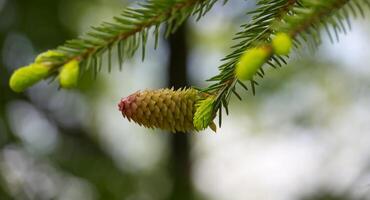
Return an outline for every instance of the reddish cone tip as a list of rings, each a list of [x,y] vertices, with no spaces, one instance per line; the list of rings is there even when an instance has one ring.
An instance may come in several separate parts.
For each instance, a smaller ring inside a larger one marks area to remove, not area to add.
[[[122,113],[125,107],[125,100],[126,99],[122,98],[118,105],[119,112],[120,110]]]
[[[129,116],[130,118],[131,113],[128,109],[129,109],[130,105],[134,102],[136,97],[138,93],[138,92],[135,93],[127,97],[121,99],[121,100],[118,105],[118,110],[122,112],[123,117]]]
[[[124,110],[125,108],[125,98],[122,98],[118,105],[118,108],[120,112],[121,112],[123,117],[125,118]]]

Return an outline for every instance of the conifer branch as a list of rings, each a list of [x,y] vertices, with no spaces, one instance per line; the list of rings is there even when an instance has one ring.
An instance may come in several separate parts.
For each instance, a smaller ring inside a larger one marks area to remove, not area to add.
[[[242,82],[235,77],[235,65],[239,62],[240,58],[246,50],[258,45],[269,42],[274,32],[273,27],[276,24],[286,15],[292,15],[292,8],[299,2],[296,0],[278,0],[274,1],[270,0],[262,0],[258,2],[259,8],[249,13],[251,16],[253,13],[252,21],[241,26],[243,30],[237,33],[233,40],[241,40],[238,44],[232,47],[234,51],[223,59],[224,63],[219,67],[220,73],[207,81],[217,82],[202,90],[204,92],[216,95],[216,101],[214,102],[212,114],[213,116],[219,110],[219,124],[221,127],[222,111],[222,107],[224,107],[227,114],[229,113],[228,105],[232,94],[234,94],[240,98],[240,97],[235,88],[238,83],[246,90],[249,88]],[[257,74],[262,77],[265,73],[262,67]],[[254,85],[258,83],[252,80],[251,85],[254,94]],[[283,60],[283,58],[279,56],[276,61],[280,64],[279,60]],[[273,62],[269,62],[273,67],[277,67]]]
[[[77,74],[92,69],[95,75],[101,70],[103,63],[103,57],[107,54],[107,65],[108,71],[111,71],[112,65],[112,54],[113,48],[117,48],[118,61],[121,70],[123,61],[133,56],[140,46],[142,50],[142,59],[145,59],[145,52],[149,31],[154,27],[153,33],[155,38],[155,48],[157,47],[160,30],[162,25],[166,26],[165,36],[167,36],[175,31],[189,16],[194,15],[199,19],[209,11],[218,0],[148,0],[143,3],[139,3],[137,7],[126,8],[121,15],[114,18],[114,22],[105,22],[101,25],[97,27],[92,27],[92,31],[89,32],[77,39],[70,40],[53,50],[40,54],[35,60],[33,64],[41,65],[49,69],[47,73],[33,78],[33,81],[27,81],[23,80],[23,76],[13,76],[24,73],[16,73],[12,76],[11,85],[12,89],[19,92],[25,89],[43,79],[52,76],[60,76],[60,71],[69,63],[77,63],[79,71],[74,70],[73,76],[78,78]],[[72,80],[65,85],[75,85],[76,80]],[[33,67],[27,70],[39,69]],[[228,1],[224,0],[224,4]]]
[[[166,37],[167,36],[175,31],[183,22],[188,17],[192,14],[195,8],[194,14],[197,13],[201,16],[204,15],[202,8],[203,4],[209,4],[206,6],[211,6],[216,1],[196,0],[170,1],[160,0],[162,1],[149,1],[140,5],[140,8],[128,8],[123,12],[121,16],[114,18],[115,23],[104,23],[99,27],[93,27],[93,31],[86,34],[87,35],[79,39],[69,41],[64,45],[57,48],[57,50],[68,55],[67,59],[69,60],[88,61],[92,58],[97,60],[96,56],[98,56],[106,51],[110,51],[113,46],[117,44],[120,65],[122,64],[124,53],[129,55],[126,57],[131,57],[138,48],[141,42],[142,48],[143,60],[145,56],[145,47],[147,40],[148,32],[151,27],[155,26],[154,34],[156,43],[155,46],[157,46],[160,24],[167,23]],[[109,70],[111,67],[110,54],[109,57]],[[86,62],[93,65],[95,64]]]
[[[316,46],[321,43],[320,28],[324,27],[331,39],[332,38],[330,26],[338,38],[338,32],[346,32],[346,28],[343,24],[342,20],[349,20],[349,9],[356,18],[358,11],[363,15],[364,12],[361,6],[361,2],[369,6],[369,0],[329,0],[325,1],[315,0],[261,0],[258,2],[259,8],[249,13],[254,15],[251,22],[242,26],[243,30],[237,34],[234,39],[241,40],[238,44],[232,47],[234,51],[223,59],[224,63],[219,67],[220,71],[219,75],[207,80],[215,83],[200,91],[216,95],[216,100],[213,105],[213,111],[208,115],[213,115],[219,111],[220,118],[219,124],[221,125],[222,113],[224,107],[228,115],[228,105],[232,94],[241,99],[236,89],[237,84],[241,85],[246,91],[249,88],[237,77],[236,70],[236,66],[246,62],[242,57],[252,57],[247,64],[250,69],[248,73],[253,73],[252,77],[248,77],[253,94],[255,94],[255,86],[259,84],[255,80],[254,76],[258,76],[263,77],[265,73],[262,65],[266,64],[274,68],[282,67],[287,61],[288,55],[277,53],[277,49],[286,48],[290,49],[289,44],[285,48],[283,43],[273,47],[274,38],[277,38],[277,33],[285,33],[284,36],[279,38],[289,43],[291,39],[295,48],[299,48],[304,43],[309,43],[311,39]],[[289,37],[287,41],[284,37]],[[261,62],[255,60],[259,58]]]

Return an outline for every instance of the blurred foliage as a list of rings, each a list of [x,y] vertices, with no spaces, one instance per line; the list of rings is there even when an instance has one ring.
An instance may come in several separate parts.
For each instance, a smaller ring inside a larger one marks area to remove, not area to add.
[[[355,198],[350,195],[351,194],[345,193],[339,193],[339,194],[325,190],[322,189],[322,190],[317,191],[314,193],[306,196],[301,199],[302,200],[367,200],[364,198]]]

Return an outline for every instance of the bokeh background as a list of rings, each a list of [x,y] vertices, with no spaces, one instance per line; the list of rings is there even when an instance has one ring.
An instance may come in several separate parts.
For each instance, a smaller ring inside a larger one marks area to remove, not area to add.
[[[167,40],[161,39],[159,49],[153,51],[153,42],[148,43],[148,56],[144,62],[138,56],[126,62],[122,71],[114,70],[110,74],[104,69],[94,81],[89,74],[84,76],[80,88],[72,91],[58,90],[58,84],[43,82],[33,87],[23,94],[15,94],[8,89],[9,76],[16,68],[29,64],[38,53],[54,47],[88,30],[90,26],[109,20],[135,1],[105,0],[0,0],[0,199],[61,200],[127,199],[131,200],[182,199],[243,200],[247,199],[276,200],[344,200],[370,199],[370,50],[370,15],[352,21],[350,33],[340,36],[340,41],[333,44],[325,35],[322,47],[312,52],[307,46],[293,55],[288,66],[275,70],[268,70],[267,76],[260,81],[256,97],[243,92],[243,102],[233,98],[230,105],[231,115],[223,118],[223,125],[216,134],[209,130],[194,134],[171,134],[143,128],[126,121],[116,109],[119,99],[141,89],[155,89],[172,85],[179,87],[187,84],[202,87],[208,85],[204,80],[218,73],[217,66],[221,64],[220,59],[229,52],[233,35],[248,18],[244,14],[255,6],[255,1],[230,1],[225,7],[218,3],[215,8],[197,23],[193,18],[174,36]]]

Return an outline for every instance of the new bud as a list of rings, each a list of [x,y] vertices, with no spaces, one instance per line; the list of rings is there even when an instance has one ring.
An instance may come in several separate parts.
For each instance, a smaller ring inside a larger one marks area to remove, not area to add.
[[[22,92],[29,87],[30,87],[41,80],[45,78],[49,75],[49,69],[48,67],[41,64],[31,64],[31,65],[24,67],[21,68],[15,71],[12,75],[9,82],[10,87],[13,91],[18,92]]]
[[[290,53],[292,46],[292,40],[290,36],[288,34],[284,33],[277,33],[274,39],[273,38],[272,43],[273,49],[275,54],[280,55],[287,55]]]
[[[200,131],[206,129],[209,125],[213,131],[216,132],[216,127],[214,123],[213,122],[213,118],[214,120],[215,116],[213,112],[213,108],[215,100],[215,98],[214,96],[210,96],[206,98],[197,102],[196,107],[196,112],[194,115],[193,123],[196,130]]]
[[[76,87],[78,85],[79,73],[79,63],[77,60],[73,60],[62,66],[62,68],[59,75],[59,81],[62,88],[69,89]]]
[[[49,61],[53,58],[65,57],[65,55],[64,54],[54,50],[51,50],[47,51],[38,55],[35,60],[35,63],[47,62]]]
[[[265,47],[256,47],[258,48],[253,48],[248,50],[244,53],[240,59],[240,60],[236,65],[236,77],[241,80],[252,80],[254,75],[255,75],[260,68],[266,61],[269,57],[271,52],[269,48]]]

